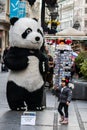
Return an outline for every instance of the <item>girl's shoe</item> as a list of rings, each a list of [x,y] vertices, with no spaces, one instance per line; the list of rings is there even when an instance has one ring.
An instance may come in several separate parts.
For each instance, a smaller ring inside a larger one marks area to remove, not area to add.
[[[64,116],[61,116],[61,119],[59,121],[60,123],[64,121]]]
[[[68,124],[68,119],[65,118],[61,123],[61,124],[66,125]]]

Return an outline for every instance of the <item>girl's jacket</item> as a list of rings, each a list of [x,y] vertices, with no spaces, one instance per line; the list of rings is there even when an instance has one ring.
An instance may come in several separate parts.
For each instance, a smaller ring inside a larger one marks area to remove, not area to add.
[[[59,96],[59,101],[63,103],[66,103],[67,101],[70,102],[72,98],[72,90],[68,87],[67,86],[63,88],[63,92],[62,90],[62,86],[58,88],[58,96],[59,94],[58,98]]]

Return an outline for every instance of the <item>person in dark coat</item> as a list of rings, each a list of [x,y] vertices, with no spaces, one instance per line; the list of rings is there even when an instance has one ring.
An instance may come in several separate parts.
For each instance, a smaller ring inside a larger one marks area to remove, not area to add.
[[[61,86],[59,87],[57,87],[57,91],[59,92],[59,100],[58,111],[61,117],[62,118],[58,121],[62,124],[68,124],[68,116],[69,116],[68,112],[68,108],[72,98],[72,91],[67,85],[66,79],[62,79],[61,84]],[[64,113],[62,110],[64,107]]]
[[[49,54],[49,50],[46,49],[46,52],[48,60],[48,70],[46,78],[46,82],[50,85],[48,85],[49,89],[53,87],[53,80],[54,66],[55,66],[53,58],[51,54]]]
[[[9,46],[7,46],[4,51],[3,54],[2,58],[1,71],[3,71],[8,72],[8,68],[5,64],[4,61],[5,57],[9,50]]]

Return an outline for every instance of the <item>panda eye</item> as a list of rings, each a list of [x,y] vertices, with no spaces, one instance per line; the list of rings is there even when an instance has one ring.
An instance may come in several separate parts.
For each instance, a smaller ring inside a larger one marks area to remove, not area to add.
[[[28,28],[26,31],[27,35],[28,34],[33,31],[32,30],[32,29]]]
[[[40,29],[37,29],[37,32],[41,34],[43,37],[43,34]]]
[[[27,28],[25,31],[24,33],[23,31],[22,38],[24,38],[24,40],[31,31],[32,33],[32,29],[31,28]]]

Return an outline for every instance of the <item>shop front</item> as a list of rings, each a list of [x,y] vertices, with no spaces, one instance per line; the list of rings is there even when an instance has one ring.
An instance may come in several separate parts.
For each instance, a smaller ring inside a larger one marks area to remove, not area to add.
[[[1,60],[1,56],[3,52],[3,51],[8,44],[9,44],[9,39],[8,41],[9,37],[9,30],[10,26],[9,17],[9,0],[8,1],[6,0],[0,0],[0,58]]]
[[[3,52],[3,50],[4,50],[7,45],[8,47],[9,41],[9,29],[10,25],[9,22],[3,21],[0,20],[0,59]]]

